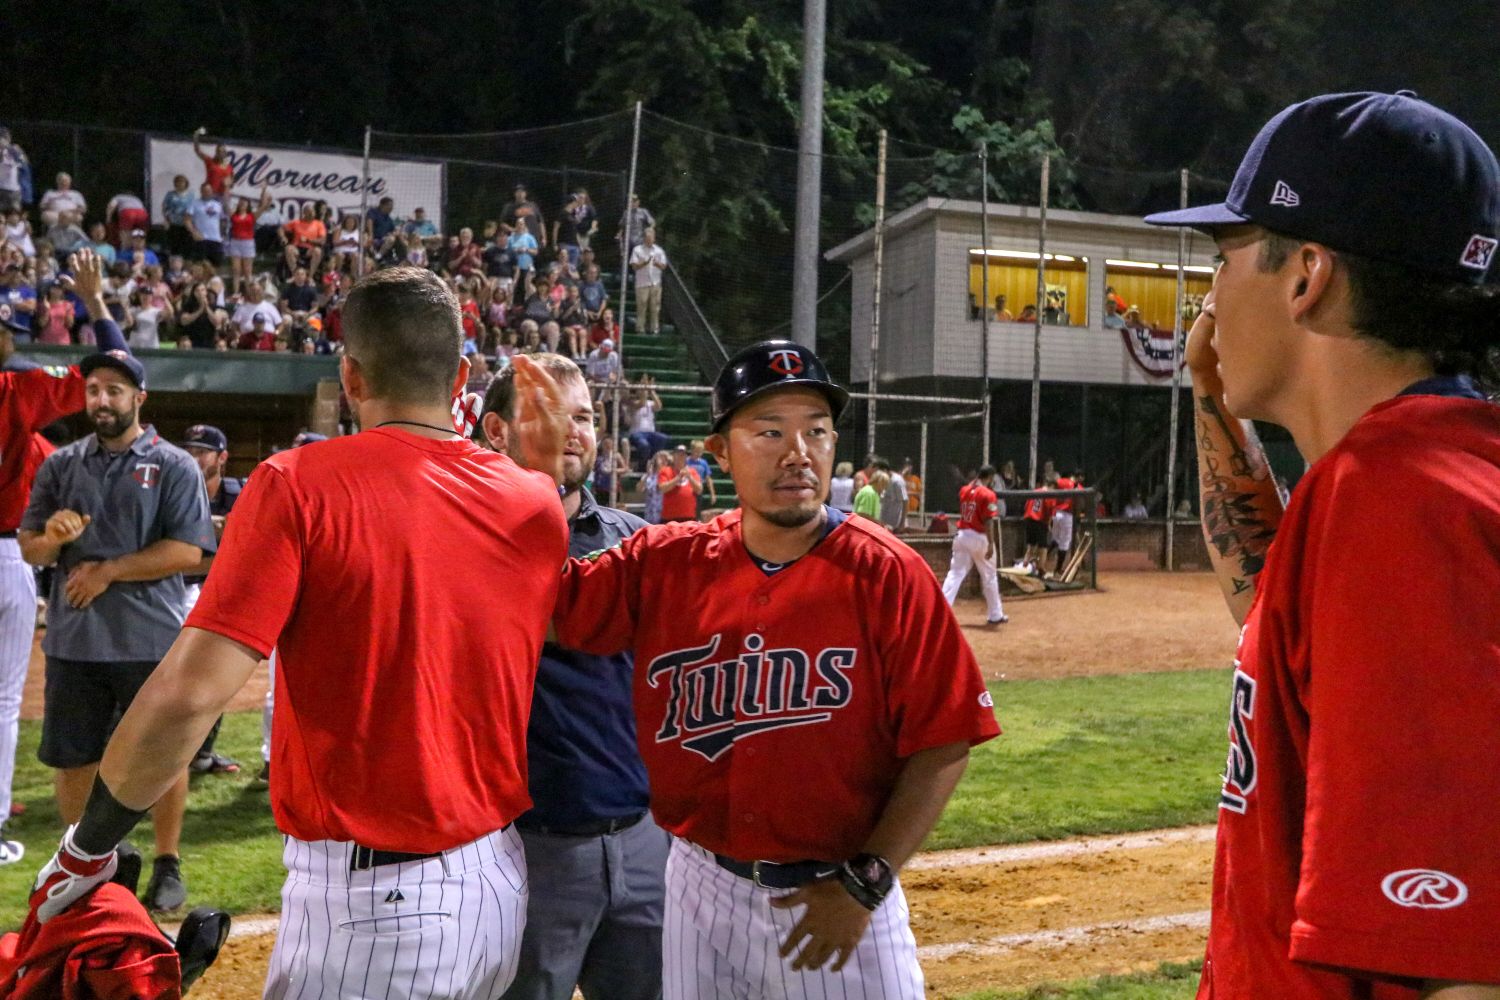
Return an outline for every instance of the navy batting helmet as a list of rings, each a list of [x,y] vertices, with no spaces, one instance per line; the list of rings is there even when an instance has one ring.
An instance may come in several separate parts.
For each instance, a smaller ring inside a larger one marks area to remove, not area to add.
[[[734,410],[750,399],[767,391],[792,386],[806,386],[820,391],[827,397],[835,423],[849,403],[848,392],[833,382],[825,365],[811,349],[789,340],[768,340],[744,348],[729,359],[715,381],[711,402],[712,429],[717,434]]]

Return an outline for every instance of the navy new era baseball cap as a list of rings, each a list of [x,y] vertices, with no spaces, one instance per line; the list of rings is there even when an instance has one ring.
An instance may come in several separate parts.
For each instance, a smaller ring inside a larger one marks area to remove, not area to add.
[[[121,372],[131,379],[138,389],[144,390],[146,386],[146,374],[142,363],[126,351],[118,349],[86,356],[80,363],[80,371],[86,377],[98,368],[109,367]]]
[[[191,426],[187,431],[182,444],[183,448],[200,448],[217,452],[227,451],[227,437],[222,430],[211,425],[200,424]]]
[[[1485,282],[1500,245],[1500,164],[1487,144],[1461,120],[1404,90],[1393,94],[1366,92],[1321,95],[1285,108],[1265,125],[1249,147],[1223,203],[1149,215],[1144,221],[1155,225],[1203,228],[1252,223],[1287,236],[1322,243],[1333,249],[1405,266],[1456,281]]]

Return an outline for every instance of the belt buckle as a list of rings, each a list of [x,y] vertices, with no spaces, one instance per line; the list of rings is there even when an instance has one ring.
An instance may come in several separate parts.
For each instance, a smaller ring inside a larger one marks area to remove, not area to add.
[[[350,868],[351,872],[360,872],[369,870],[373,867],[374,853],[373,849],[366,848],[355,843],[352,848],[351,863]]]
[[[766,865],[776,867],[779,863],[759,860],[754,860],[751,866],[751,877],[753,882],[757,887],[766,888],[772,888],[761,881],[760,876],[761,866]]]

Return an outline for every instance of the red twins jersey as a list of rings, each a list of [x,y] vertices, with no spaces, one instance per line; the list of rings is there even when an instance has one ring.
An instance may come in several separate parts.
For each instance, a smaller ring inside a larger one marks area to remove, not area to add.
[[[878,525],[853,517],[838,525],[806,556],[767,576],[743,545],[738,509],[706,523],[680,523],[644,528],[618,547],[587,560],[572,560],[564,573],[554,625],[561,645],[597,654],[634,650],[637,738],[650,778],[652,810],[662,827],[704,848],[744,860],[839,860],[859,852],[882,813],[904,759],[919,751],[958,742],[977,744],[1000,732],[975,659],[923,558]]]
[[[1500,779],[1494,737],[1500,710],[1500,408],[1468,399],[1405,395],[1374,407],[1299,483],[1271,548],[1238,648],[1231,701],[1230,749],[1221,797],[1210,938],[1199,998],[1295,1000],[1415,1000],[1421,978],[1500,983]],[[1377,984],[1336,970],[1381,974]]]
[[[1053,502],[1054,504],[1054,512],[1059,511],[1067,512],[1072,510],[1072,498],[1064,498]],[[1076,485],[1074,481],[1067,477],[1058,477],[1056,488],[1060,490],[1069,490],[1074,489]]]
[[[959,529],[966,529],[982,533],[985,532],[987,523],[998,515],[998,501],[995,493],[981,483],[975,482],[959,489],[960,511]]]
[[[33,432],[63,417],[83,409],[85,402],[84,379],[78,367],[64,369],[38,369],[0,373],[0,533],[17,531],[26,506],[35,468],[27,470]]]
[[[279,453],[258,467],[241,493],[199,600],[186,624],[244,643],[264,656],[276,647],[271,801],[278,828],[300,840],[352,840],[377,849],[425,853],[454,847],[499,829],[527,809],[526,733],[537,663],[568,545],[566,524],[553,482],[467,440],[440,441],[379,428]]]

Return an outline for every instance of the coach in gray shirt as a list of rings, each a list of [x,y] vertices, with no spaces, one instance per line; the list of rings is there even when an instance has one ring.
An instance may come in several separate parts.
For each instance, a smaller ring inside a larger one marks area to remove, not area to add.
[[[88,356],[79,365],[85,377],[86,413],[96,432],[48,456],[37,473],[19,535],[23,558],[34,566],[55,565],[43,651],[46,655],[45,706],[39,760],[55,769],[59,811],[67,824],[79,821],[115,718],[122,713],[181,630],[185,613],[183,572],[193,569],[216,544],[203,477],[194,460],[138,421],[147,383],[142,363],[122,350]],[[156,854],[145,902],[155,910],[179,909],[187,897],[177,853],[189,778],[185,769],[180,781],[153,808]]]

